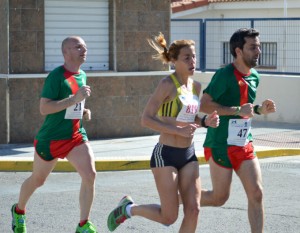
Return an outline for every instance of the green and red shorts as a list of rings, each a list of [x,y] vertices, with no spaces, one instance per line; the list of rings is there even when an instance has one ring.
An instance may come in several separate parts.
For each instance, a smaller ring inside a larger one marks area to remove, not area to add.
[[[218,148],[211,148],[205,147],[204,150],[205,158],[207,162],[211,157],[212,157],[215,163],[223,167],[230,169],[238,170],[242,162],[246,160],[251,160],[255,158],[256,156],[252,142],[250,142],[244,146],[230,146]]]
[[[34,145],[36,153],[44,160],[46,161],[50,161],[57,158],[64,159],[74,147],[78,146],[85,142],[82,137],[76,137],[76,138],[60,140],[34,140]]]

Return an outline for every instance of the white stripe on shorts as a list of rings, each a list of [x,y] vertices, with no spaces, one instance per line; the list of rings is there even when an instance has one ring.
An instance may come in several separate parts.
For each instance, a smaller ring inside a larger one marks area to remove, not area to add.
[[[158,143],[156,147],[155,148],[154,155],[156,167],[164,167],[164,161],[161,155],[163,146],[163,144]]]

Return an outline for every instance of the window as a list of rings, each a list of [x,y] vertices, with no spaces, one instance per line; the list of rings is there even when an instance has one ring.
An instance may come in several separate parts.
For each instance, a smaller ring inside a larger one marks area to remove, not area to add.
[[[48,71],[52,70],[63,63],[63,59],[60,48],[62,40],[71,35],[77,35],[82,37],[86,42],[88,49],[88,54],[86,62],[82,65],[82,69],[86,71],[100,71],[109,69],[109,17],[108,10],[109,0],[88,0],[84,1],[76,0],[65,0],[61,1],[53,0],[45,0],[45,70]]]
[[[277,43],[275,42],[261,42],[261,53],[258,65],[261,68],[268,68],[275,69],[277,66]],[[223,49],[222,66],[224,66],[233,62],[233,57],[230,52],[230,47],[229,42],[223,42]]]
[[[230,46],[229,42],[223,42],[223,60],[222,65],[224,65],[224,66],[233,62],[233,57],[230,52]]]
[[[261,44],[261,53],[259,61],[259,65],[260,67],[269,68],[276,68],[277,66],[277,43],[273,42],[264,42],[262,43]]]

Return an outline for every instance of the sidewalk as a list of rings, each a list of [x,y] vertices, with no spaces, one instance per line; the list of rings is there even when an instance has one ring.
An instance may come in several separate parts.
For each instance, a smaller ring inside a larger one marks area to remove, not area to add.
[[[149,169],[149,162],[154,145],[158,142],[158,135],[148,136],[126,138],[112,139],[91,140],[91,144],[96,158],[96,167],[97,171],[130,170]],[[254,121],[252,124],[252,133],[254,137],[254,143],[257,154],[259,158],[296,155],[300,155],[300,124],[294,124],[271,122]],[[33,153],[34,149],[32,144],[0,144],[0,171],[32,171]],[[201,128],[197,130],[194,138],[196,153],[200,164],[206,163],[203,157],[203,143],[205,138],[206,130]],[[53,171],[74,171],[73,167],[69,164],[67,160],[60,160]]]

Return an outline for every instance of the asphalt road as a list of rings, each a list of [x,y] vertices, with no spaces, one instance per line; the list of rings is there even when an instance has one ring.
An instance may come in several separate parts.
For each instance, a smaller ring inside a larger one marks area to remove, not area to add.
[[[260,159],[261,163],[264,185],[265,213],[265,233],[294,233],[299,232],[300,226],[300,156],[288,156],[279,158]],[[37,190],[29,201],[27,208],[27,225],[28,233],[68,233],[75,232],[75,228],[79,218],[78,196],[80,183],[80,177],[75,173],[52,173],[44,186]],[[109,232],[106,226],[107,215],[125,194],[130,194],[137,203],[159,203],[158,196],[150,169],[140,171],[126,171],[98,172],[96,184],[96,195],[91,215],[91,219],[101,233]],[[201,214],[197,232],[206,233],[246,233],[250,232],[247,216],[247,200],[242,186],[236,175],[234,175],[230,200],[223,207],[205,207],[201,209]],[[27,172],[1,172],[0,177],[0,232],[5,233],[11,232],[11,222],[10,209],[12,204],[17,202],[20,185],[31,174]],[[178,232],[182,217],[182,207],[179,217],[175,224],[169,227],[138,217],[134,217],[120,226],[115,232],[124,233],[169,233]],[[211,186],[208,165],[199,165],[203,187],[208,188]]]

